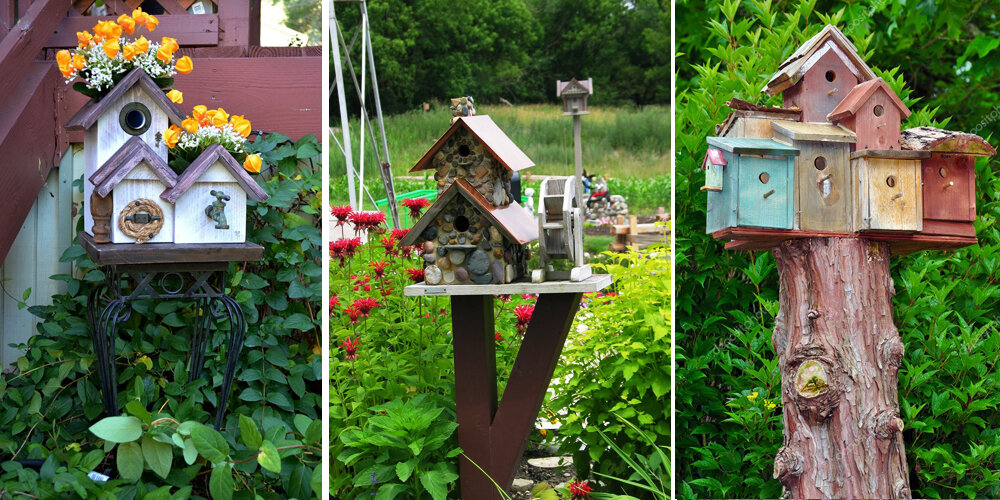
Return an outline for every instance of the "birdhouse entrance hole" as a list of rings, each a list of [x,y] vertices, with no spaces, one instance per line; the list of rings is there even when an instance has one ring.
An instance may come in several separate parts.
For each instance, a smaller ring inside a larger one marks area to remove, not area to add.
[[[894,176],[890,176],[886,178],[886,182],[887,186],[892,187],[894,187],[896,183],[896,180]]]
[[[461,157],[466,157],[470,155],[471,151],[468,145],[463,144],[459,147],[458,152]]]
[[[463,215],[460,215],[455,219],[454,226],[455,229],[460,232],[464,232],[468,230],[470,226],[470,222],[468,218]]]
[[[884,112],[884,109],[882,105],[876,105],[873,110],[875,116],[882,116]]]
[[[151,124],[151,116],[148,107],[141,103],[134,102],[123,107],[120,113],[119,118],[120,125],[125,132],[131,135],[140,135],[147,131]]]
[[[836,74],[834,71],[830,70],[825,73],[825,77],[828,82],[834,82],[836,79]]]
[[[825,169],[827,165],[826,166],[826,161],[825,157],[821,156],[817,156],[814,161],[814,165],[816,169],[821,171]]]
[[[947,169],[943,167],[941,167],[938,172],[941,177],[943,178],[947,177],[948,173]]]
[[[759,175],[759,179],[762,184],[766,184],[769,182],[770,178],[769,174],[765,172]]]

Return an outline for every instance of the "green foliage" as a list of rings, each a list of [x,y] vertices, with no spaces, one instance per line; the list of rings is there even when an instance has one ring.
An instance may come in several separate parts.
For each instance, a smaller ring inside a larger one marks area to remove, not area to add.
[[[677,448],[675,468],[680,497],[774,498],[783,492],[771,473],[774,456],[782,442],[780,377],[770,339],[777,307],[778,276],[770,253],[725,251],[722,244],[705,235],[705,196],[699,189],[705,179],[699,167],[706,147],[705,139],[728,114],[724,102],[733,97],[766,104],[780,104],[780,98],[769,98],[758,93],[777,65],[801,43],[829,22],[843,28],[878,75],[882,76],[914,112],[903,127],[949,124],[936,106],[952,99],[963,102],[950,128],[969,127],[968,117],[988,111],[951,72],[934,81],[935,89],[963,88],[944,96],[912,86],[950,64],[967,49],[957,41],[964,36],[940,23],[979,24],[980,14],[948,4],[866,1],[845,4],[824,2],[824,10],[812,8],[816,1],[774,5],[767,1],[714,1],[696,11],[685,1],[678,4],[679,27],[691,27],[679,37],[676,178],[676,264]],[[1000,338],[989,312],[998,307],[995,276],[1000,234],[995,226],[1000,207],[1000,185],[986,161],[976,164],[980,245],[950,252],[922,252],[893,260],[895,321],[906,349],[900,373],[899,396],[912,493],[919,498],[992,497],[998,496],[1000,399],[995,394],[1000,378],[995,369]],[[902,64],[911,70],[881,69],[885,64]],[[928,29],[942,35],[927,38]]]
[[[320,0],[270,0],[274,4],[281,3],[286,16],[282,23],[287,27],[307,35],[307,40],[301,40],[308,45],[323,45],[321,29],[322,25],[322,9]]]
[[[401,0],[381,0],[367,4],[383,109],[392,114],[417,108],[421,103],[471,95],[480,103],[499,102],[500,97],[516,103],[555,101],[554,81],[593,77],[596,91],[592,101],[598,104],[663,104],[669,101],[669,3],[662,0],[619,1],[611,0],[580,2],[569,0],[471,0],[460,2],[433,0],[414,3]],[[348,41],[359,21],[359,11],[351,6],[333,6]],[[356,44],[352,60],[360,72],[360,44]],[[348,94],[351,110],[358,110],[357,96]]]
[[[559,417],[561,424],[557,436],[563,450],[574,454],[574,464],[580,477],[590,477],[590,460],[596,461],[592,472],[611,482],[606,491],[619,490],[642,497],[650,493],[630,483],[641,479],[641,470],[634,470],[622,457],[659,457],[659,449],[670,441],[670,336],[669,309],[671,261],[664,247],[656,245],[641,253],[605,254],[606,263],[595,265],[595,272],[610,273],[616,281],[613,293],[594,295],[585,300],[585,308],[578,315],[579,330],[572,330],[551,384],[555,394],[547,404]],[[661,486],[670,482],[665,463],[657,480]],[[610,438],[616,445],[609,448],[605,437]]]
[[[273,133],[258,143],[268,168],[259,181],[271,198],[266,202],[248,204],[248,238],[265,246],[264,261],[229,266],[226,289],[242,305],[249,325],[222,433],[196,423],[213,421],[225,364],[228,321],[218,321],[209,338],[203,378],[187,383],[194,303],[182,300],[133,300],[131,317],[119,325],[114,357],[122,416],[99,419],[104,410],[98,385],[96,360],[86,322],[85,305],[89,291],[106,276],[75,243],[63,253],[62,261],[73,262],[78,274],[52,276],[67,283],[67,293],[52,297],[52,305],[30,308],[41,320],[36,334],[20,347],[27,351],[17,362],[17,371],[0,377],[0,448],[4,456],[0,478],[0,499],[29,494],[44,498],[227,498],[237,489],[267,498],[311,498],[318,487],[320,457],[319,434],[321,361],[318,355],[321,320],[319,316],[321,239],[318,214],[321,171],[314,158],[299,160],[297,154],[318,149],[314,136],[292,143]],[[112,477],[106,482],[95,482],[86,476],[91,470]],[[18,461],[42,461],[37,471]],[[258,445],[253,429],[264,429]]]

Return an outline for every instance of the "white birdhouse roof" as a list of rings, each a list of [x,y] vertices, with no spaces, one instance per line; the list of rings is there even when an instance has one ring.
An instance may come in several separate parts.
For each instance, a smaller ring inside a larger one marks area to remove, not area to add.
[[[127,141],[88,179],[95,187],[95,192],[104,197],[106,196],[139,165],[144,162],[167,188],[173,187],[178,181],[177,175],[169,167],[165,161],[139,136],[134,136]]]
[[[68,121],[64,127],[68,130],[86,130],[93,126],[102,115],[131,89],[137,85],[141,86],[167,116],[170,122],[179,126],[184,118],[182,113],[151,78],[139,67],[130,72],[107,94],[99,99],[91,99],[75,114]]]
[[[209,168],[217,162],[221,163],[233,176],[236,181],[247,194],[248,198],[258,202],[263,202],[270,198],[267,194],[226,149],[217,144],[207,147],[184,171],[178,178],[175,185],[161,194],[161,198],[171,203],[176,203],[185,192],[192,187]]]

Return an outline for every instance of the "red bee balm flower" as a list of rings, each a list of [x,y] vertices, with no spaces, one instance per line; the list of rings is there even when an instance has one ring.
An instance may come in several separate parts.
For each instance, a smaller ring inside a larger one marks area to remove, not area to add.
[[[391,234],[392,238],[398,241],[402,240],[406,235],[410,229],[392,229]]]
[[[350,320],[350,323],[353,324],[358,322],[358,318],[361,316],[361,312],[358,308],[352,305],[344,309],[345,316],[346,314]]]
[[[349,338],[343,342],[339,345],[345,350],[345,359],[353,361],[357,355],[356,351],[360,343],[359,341],[351,338]]]
[[[424,280],[424,269],[406,269],[405,271],[409,276],[409,277],[414,283],[418,283]]]
[[[337,225],[341,226],[348,221],[353,211],[351,207],[347,205],[342,206],[337,206],[331,207],[331,212],[334,217],[337,218]]]
[[[396,242],[395,238],[392,235],[381,238],[381,242],[383,247],[387,255],[398,255],[398,251],[395,246]]]
[[[355,254],[356,250],[361,244],[360,237],[354,238],[346,238],[333,241],[329,243],[329,249],[331,258],[339,258],[342,266],[346,259],[350,258]]]
[[[332,315],[334,311],[334,307],[337,306],[341,305],[339,301],[338,295],[334,295],[329,298],[329,306],[330,314]]]
[[[378,261],[370,263],[368,266],[373,270],[375,277],[380,279],[384,276],[386,267],[387,267],[388,263],[387,261]]]
[[[576,499],[589,498],[589,494],[594,490],[588,485],[588,481],[573,481],[568,484],[568,488],[572,496],[571,499]]]
[[[362,231],[362,230],[370,232],[385,222],[386,218],[385,214],[379,211],[360,211],[352,213],[349,220],[354,224],[357,231]]]
[[[370,311],[379,305],[379,304],[375,299],[371,298],[362,298],[360,299],[356,299],[351,306],[357,309],[360,313],[363,317],[368,317]]]
[[[517,318],[516,326],[520,334],[524,334],[533,313],[534,306],[530,305],[520,305],[515,307],[514,312]]]
[[[402,200],[402,203],[410,212],[411,219],[415,220],[420,218],[422,210],[430,205],[429,201],[425,198],[410,198]]]

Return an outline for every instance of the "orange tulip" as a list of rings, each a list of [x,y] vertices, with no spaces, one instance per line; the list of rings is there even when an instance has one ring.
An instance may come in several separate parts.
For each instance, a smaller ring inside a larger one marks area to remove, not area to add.
[[[106,40],[103,45],[103,49],[108,58],[113,59],[117,55],[120,50],[119,42],[117,38]]]
[[[158,50],[156,55],[157,59],[158,59],[165,63],[169,63],[173,56],[173,52],[169,50],[169,47],[161,46]]]
[[[203,105],[196,105],[192,110],[192,117],[197,121],[201,122],[205,116],[207,112],[207,107]]]
[[[183,95],[179,90],[173,89],[166,93],[167,97],[173,102],[178,104],[183,103]]]
[[[178,60],[175,67],[178,73],[183,74],[187,74],[192,72],[193,68],[193,63],[189,56],[184,56]]]
[[[230,119],[230,123],[235,131],[243,137],[245,138],[249,136],[251,132],[251,125],[250,121],[245,119],[244,115],[233,115]]]
[[[136,40],[133,44],[135,48],[137,54],[141,54],[147,52],[149,48],[149,42],[144,36],[140,36],[140,38]]]
[[[73,71],[72,65],[72,57],[68,50],[59,50],[56,55],[56,59],[58,67],[62,75],[67,78],[71,75]]]
[[[211,117],[212,123],[217,127],[222,127],[227,124],[229,119],[229,115],[222,108],[218,108],[215,112]]]
[[[174,52],[180,48],[175,38],[167,37],[162,37],[161,42],[161,46],[168,47],[171,52]]]
[[[78,54],[74,54],[72,63],[73,67],[77,70],[83,70],[86,66],[86,61],[83,56]]]
[[[88,31],[83,31],[81,32],[77,32],[78,42],[79,42],[78,47],[82,48],[88,47],[93,37]]]
[[[140,6],[133,10],[131,17],[136,25],[143,26],[145,25],[148,17],[148,14],[142,11]]]
[[[152,15],[147,15],[146,19],[145,26],[148,31],[154,31],[158,24],[157,18]]]
[[[175,125],[171,125],[167,130],[163,132],[163,139],[168,147],[169,148],[175,147],[179,140],[180,132],[182,130]]]
[[[251,154],[253,155],[248,155],[244,161],[243,165],[246,170],[252,173],[259,173],[261,170],[262,160],[258,154]]]
[[[113,21],[99,21],[93,30],[95,34],[99,35],[104,39],[118,39],[121,35],[122,27]]]
[[[197,132],[199,128],[199,124],[197,120],[192,118],[187,118],[181,122],[181,126],[188,132],[193,134]]]
[[[136,53],[135,48],[132,44],[127,44],[122,47],[122,54],[125,60],[132,60]]]
[[[127,15],[123,14],[117,19],[117,22],[122,28],[124,32],[130,35],[134,33],[136,25],[135,21]]]

